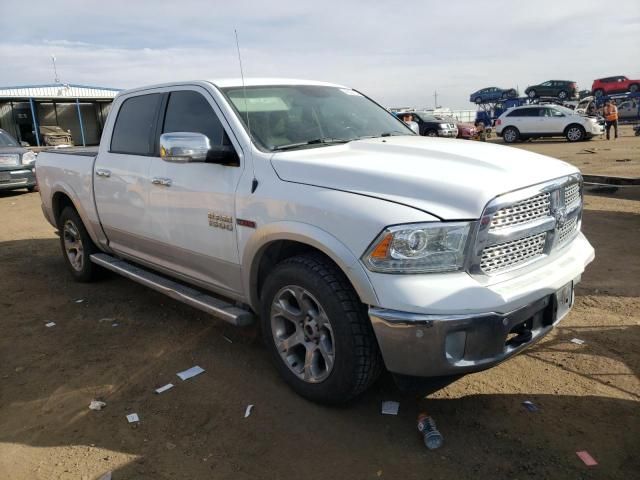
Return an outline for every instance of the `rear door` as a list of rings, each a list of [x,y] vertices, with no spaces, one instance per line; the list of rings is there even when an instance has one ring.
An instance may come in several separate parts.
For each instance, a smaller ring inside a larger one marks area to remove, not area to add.
[[[562,135],[566,122],[566,117],[564,113],[552,107],[540,107],[540,118],[541,120],[539,133],[542,133],[556,135]]]
[[[208,137],[212,145],[232,145],[241,158],[240,166],[227,166],[210,163],[179,163],[169,162],[157,157],[151,160],[150,179],[169,180],[163,184],[150,183],[149,210],[153,227],[152,253],[159,265],[190,280],[230,293],[241,292],[240,265],[235,233],[235,192],[244,168],[240,148],[212,96],[204,88],[184,86],[169,93],[165,112],[160,123],[162,129],[157,133],[184,132],[202,133]]]
[[[102,226],[111,247],[116,252],[140,258],[147,242],[152,220],[147,209],[149,168],[153,151],[153,135],[162,97],[158,92],[124,98],[118,111],[109,144],[102,144],[94,166],[94,192],[97,209]]]

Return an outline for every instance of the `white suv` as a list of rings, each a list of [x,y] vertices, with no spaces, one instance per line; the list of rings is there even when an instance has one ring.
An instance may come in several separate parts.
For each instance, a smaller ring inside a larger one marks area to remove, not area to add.
[[[496,121],[495,125],[497,135],[503,138],[506,143],[511,143],[532,138],[565,136],[569,142],[581,141],[603,133],[604,129],[597,118],[581,116],[568,108],[556,105],[530,105],[513,108],[502,114]]]

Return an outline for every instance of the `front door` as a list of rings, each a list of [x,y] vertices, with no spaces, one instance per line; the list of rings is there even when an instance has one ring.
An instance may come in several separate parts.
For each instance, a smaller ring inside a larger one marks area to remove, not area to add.
[[[235,219],[235,192],[244,168],[242,156],[240,166],[226,166],[209,163],[173,163],[156,157],[151,160],[149,206],[154,238],[152,247],[155,251],[156,262],[166,269],[196,281],[230,293],[241,293],[240,264],[236,240]],[[232,143],[227,132],[229,128],[210,94],[204,89],[194,86],[170,92],[162,122],[162,133],[179,132],[191,132],[202,133],[208,137],[212,145],[232,145],[240,155],[239,145]]]
[[[143,259],[151,226],[151,219],[147,206],[149,169],[153,151],[153,132],[161,101],[162,94],[156,93],[130,97],[124,99],[118,112],[113,131],[110,145],[101,145],[100,151],[94,166],[94,194],[99,218],[111,248],[116,252]]]

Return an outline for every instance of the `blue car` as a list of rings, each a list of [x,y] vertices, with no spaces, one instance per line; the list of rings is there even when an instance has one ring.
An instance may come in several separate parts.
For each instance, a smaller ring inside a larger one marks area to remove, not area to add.
[[[489,87],[482,89],[475,92],[470,95],[470,101],[474,103],[479,104],[490,102],[498,101],[504,99],[517,97],[517,91],[512,88],[508,89],[504,89],[496,87]]]

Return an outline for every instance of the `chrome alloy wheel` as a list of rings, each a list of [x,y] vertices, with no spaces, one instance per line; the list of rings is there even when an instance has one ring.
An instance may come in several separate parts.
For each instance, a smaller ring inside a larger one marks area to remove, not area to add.
[[[582,139],[583,133],[582,135],[582,130],[578,127],[571,127],[567,132],[567,138],[571,141],[578,141]]]
[[[71,220],[67,220],[64,225],[63,230],[63,238],[65,250],[69,262],[73,269],[79,272],[82,271],[84,264],[84,258],[83,254],[84,250],[81,237],[78,228]]]
[[[503,136],[504,140],[508,143],[512,143],[516,141],[517,137],[515,130],[511,129],[507,129],[503,134]]]
[[[274,299],[270,312],[270,320],[272,336],[277,350],[284,362],[295,375],[302,380],[309,383],[319,383],[326,379],[332,371],[335,359],[333,330],[330,321],[321,305],[311,293],[299,286],[289,285],[279,290]]]

